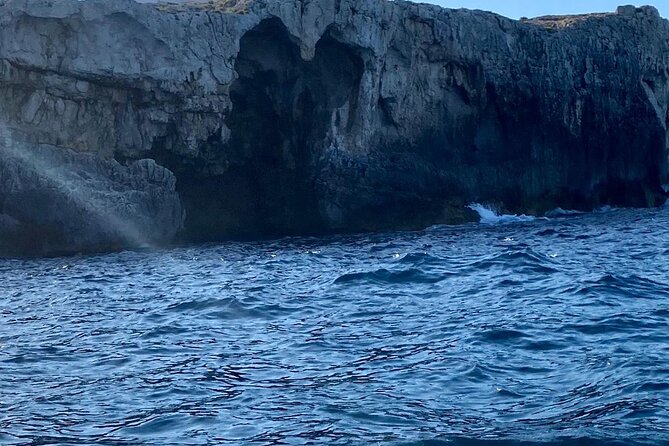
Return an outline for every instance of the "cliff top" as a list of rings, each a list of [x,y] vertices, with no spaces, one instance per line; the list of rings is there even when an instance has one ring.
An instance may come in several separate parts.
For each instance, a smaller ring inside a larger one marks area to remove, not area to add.
[[[565,15],[552,15],[529,18],[520,18],[522,22],[534,24],[547,29],[556,30],[567,28],[580,24],[589,20],[619,15],[633,16],[637,15],[660,16],[657,8],[650,6],[637,7],[633,5],[618,6],[616,13],[611,12]],[[134,0],[143,3],[155,3],[159,10],[169,12],[179,12],[191,10],[201,10],[245,14],[251,12],[251,6],[263,0]]]
[[[653,17],[660,17],[658,10],[652,6],[647,6],[637,7],[629,5],[618,7],[615,13],[596,13],[572,15],[556,15],[542,16],[534,18],[522,18],[521,22],[529,23],[551,30],[556,30],[568,28],[577,25],[581,24],[590,20],[605,18],[617,15],[628,16],[634,16],[639,15]]]
[[[172,2],[168,1],[164,2],[156,2],[159,9],[165,11],[179,12],[180,11],[197,9],[240,14],[244,14],[250,12],[250,4],[254,2],[254,0],[186,0],[188,1],[176,2]]]
[[[521,21],[540,26],[547,29],[556,30],[567,28],[580,24],[592,19],[608,17],[615,15],[614,13],[594,13],[590,14],[573,15],[559,16],[543,16],[530,19],[523,18]]]

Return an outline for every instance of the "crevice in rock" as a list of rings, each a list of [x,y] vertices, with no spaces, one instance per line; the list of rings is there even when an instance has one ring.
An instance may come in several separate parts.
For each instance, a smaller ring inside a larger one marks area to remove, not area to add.
[[[224,124],[230,132],[230,138],[221,138],[220,131],[207,141],[201,152],[216,155],[208,168],[176,159],[167,159],[158,142],[154,148],[153,157],[176,173],[177,185],[186,209],[185,238],[196,241],[209,241],[222,239],[316,233],[325,231],[326,227],[319,212],[316,184],[319,153],[335,133],[345,130],[354,120],[363,65],[355,50],[337,41],[328,32],[317,44],[314,58],[309,62],[301,59],[299,47],[279,19],[267,19],[242,36],[235,68],[239,78],[229,87],[232,109]]]
[[[660,92],[655,80],[644,78],[642,78],[641,83],[642,88],[647,97],[649,102],[656,114],[659,124],[665,128],[667,127],[666,116],[667,118],[667,112],[666,101],[662,97],[662,92]],[[661,83],[666,85],[666,81]]]

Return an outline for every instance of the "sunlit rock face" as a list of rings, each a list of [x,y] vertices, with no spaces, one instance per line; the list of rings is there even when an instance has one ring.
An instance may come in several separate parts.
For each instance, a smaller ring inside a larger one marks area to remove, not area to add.
[[[665,201],[661,185],[667,183],[669,26],[653,8],[621,7],[617,13],[514,21],[493,14],[382,0],[220,0],[171,4],[141,4],[130,1],[0,0],[0,122],[22,148],[50,147],[50,151],[87,162],[56,165],[111,177],[107,187],[97,183],[98,195],[117,216],[156,243],[176,238],[197,241],[338,231],[400,229],[466,221],[472,217],[465,204],[484,201],[512,213],[541,213],[556,207],[587,210],[600,205],[649,206]],[[76,244],[77,250],[102,246],[137,245],[133,237],[117,237],[112,244],[101,229],[91,231],[75,244],[83,229],[67,219],[44,219],[50,210],[39,200],[26,200],[31,212],[18,213],[10,204],[15,192],[0,181],[0,228],[37,227],[43,236],[42,246]],[[160,184],[160,193],[147,192],[146,174],[132,167],[148,157],[166,178],[176,178],[176,195],[169,180]],[[120,212],[114,177],[123,171],[124,197],[151,197],[154,208],[138,205],[129,213]],[[81,221],[93,216],[83,209]],[[186,212],[180,215],[174,196]]]
[[[112,160],[102,160],[90,154],[80,154],[46,145],[30,146],[13,141],[0,137],[0,199],[3,211],[0,215],[0,252],[11,255],[52,255],[118,249],[125,247],[151,247],[169,243],[175,236],[183,223],[183,211],[179,197],[175,190],[175,179],[173,174],[151,160],[140,160],[125,167]]]

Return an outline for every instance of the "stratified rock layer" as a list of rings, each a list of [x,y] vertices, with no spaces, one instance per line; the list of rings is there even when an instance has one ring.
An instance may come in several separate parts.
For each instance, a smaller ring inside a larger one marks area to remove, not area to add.
[[[617,13],[514,21],[489,13],[381,0],[221,0],[195,4],[140,4],[127,0],[0,0],[0,121],[20,148],[48,147],[68,158],[86,157],[86,163],[63,164],[54,156],[56,166],[111,176],[125,163],[129,177],[144,178],[131,163],[150,158],[176,176],[176,190],[186,215],[181,237],[192,240],[415,227],[468,220],[464,206],[471,201],[487,202],[511,212],[540,213],[557,207],[587,210],[599,205],[646,206],[664,202],[663,184],[667,182],[669,77],[669,24],[651,7],[620,7]],[[15,191],[0,181],[0,227],[39,226],[48,248],[52,233],[79,248],[136,244],[133,238],[107,237],[102,225],[82,236],[82,228],[67,217],[45,218],[51,210],[39,200],[25,201],[31,212],[17,213],[11,205]],[[169,180],[155,193],[149,193],[153,206],[138,205],[116,216],[144,234],[159,231],[151,240],[168,241],[182,226]],[[97,194],[115,214],[119,197],[99,186]],[[128,180],[128,190],[146,198],[148,182]]]

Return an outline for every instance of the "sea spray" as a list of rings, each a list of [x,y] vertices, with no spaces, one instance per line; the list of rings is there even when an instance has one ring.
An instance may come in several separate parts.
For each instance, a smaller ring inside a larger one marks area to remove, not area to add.
[[[536,221],[536,217],[524,215],[499,214],[488,206],[478,203],[473,203],[467,206],[470,209],[478,213],[480,217],[480,223],[485,224],[495,224],[517,222]]]

